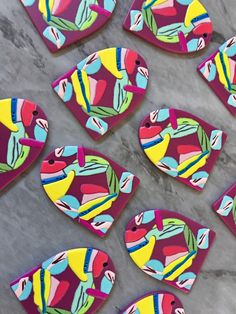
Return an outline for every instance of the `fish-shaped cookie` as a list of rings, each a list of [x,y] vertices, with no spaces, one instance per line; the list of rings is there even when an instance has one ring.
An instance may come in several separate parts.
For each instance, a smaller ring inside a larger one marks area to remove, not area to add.
[[[167,210],[155,209],[157,210],[149,210],[142,212],[134,217],[128,224],[125,233],[125,243],[129,254],[133,261],[142,271],[156,279],[164,282],[187,293],[190,292],[215,237],[215,233],[207,227],[203,226],[196,222],[178,213]]]
[[[146,63],[142,57],[135,51],[125,48],[108,48],[94,53],[89,56],[80,62],[68,72],[52,83],[52,87],[65,104],[74,115],[78,119],[82,126],[94,140],[98,140],[103,136],[114,126],[133,112],[143,99],[147,88],[149,75]]]
[[[134,1],[124,22],[124,29],[140,37],[154,45],[171,52],[184,54],[191,53],[204,49],[209,43],[211,39],[213,30],[212,27],[212,22],[206,9],[199,0],[134,0]]]
[[[43,149],[47,138],[48,130],[48,124],[46,116],[42,109],[36,104],[27,99],[13,98],[9,98],[0,100],[0,142],[1,146],[0,165],[0,190],[1,190],[14,180],[21,174],[36,160]]]
[[[101,27],[105,25],[111,17],[116,6],[116,0],[20,0],[46,45],[51,52],[56,52],[72,44],[85,38],[98,31]]]

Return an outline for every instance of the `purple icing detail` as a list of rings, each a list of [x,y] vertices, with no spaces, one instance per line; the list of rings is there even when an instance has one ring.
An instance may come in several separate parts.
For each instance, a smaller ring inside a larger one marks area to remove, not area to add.
[[[85,163],[85,159],[84,150],[82,146],[79,146],[78,149],[78,154],[77,152],[78,158],[78,162],[80,167],[84,167]]]
[[[45,143],[43,142],[38,141],[33,139],[27,138],[21,138],[19,141],[20,144],[26,146],[34,148],[41,148],[43,147]]]
[[[104,293],[101,291],[97,289],[90,288],[89,287],[86,291],[87,294],[98,299],[102,300],[106,300],[109,296],[108,294]]]
[[[161,213],[158,209],[156,212],[155,210],[155,219],[157,227],[158,230],[161,231],[163,230],[163,222],[162,218]]]
[[[91,4],[90,7],[91,10],[98,13],[99,14],[109,18],[112,14],[112,13],[97,5],[93,4]]]
[[[178,34],[180,42],[182,49],[183,52],[187,52],[188,51],[187,44],[185,36],[183,32],[179,32]]]
[[[130,92],[136,94],[145,95],[146,91],[146,90],[133,85],[126,85],[125,87],[124,85],[124,90],[128,92]]]
[[[175,113],[175,110],[172,108],[171,107],[169,111],[170,113],[170,122],[173,129],[176,130],[178,127],[177,121]]]

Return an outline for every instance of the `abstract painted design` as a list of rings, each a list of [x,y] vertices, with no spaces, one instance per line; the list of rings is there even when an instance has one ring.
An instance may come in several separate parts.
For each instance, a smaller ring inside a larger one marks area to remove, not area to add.
[[[220,218],[232,232],[236,237],[236,183],[234,183],[228,190],[224,192],[224,193],[213,205],[213,210],[217,213]]]
[[[236,37],[233,37],[221,46],[214,54],[207,58],[204,62],[199,65],[198,70],[200,74],[206,81],[232,115],[236,116]]]
[[[139,131],[140,144],[146,155],[157,168],[167,174],[175,178],[185,184],[199,191],[203,189],[222,149],[227,137],[224,132],[191,114],[184,111],[171,108],[167,108],[151,112],[142,122]]]
[[[195,52],[203,49],[208,45],[211,39],[213,30],[211,20],[206,10],[199,0],[135,0],[134,1],[126,18],[123,25],[124,29],[140,37],[154,45],[171,52],[185,54]]]
[[[100,153],[91,149],[74,146],[66,146],[55,149],[43,162],[41,168],[41,178],[44,189],[48,196],[58,209],[74,220],[99,236],[104,237],[126,205],[139,185],[139,179],[107,157]]]
[[[143,272],[158,280],[162,281],[183,291],[188,293],[191,289],[213,242],[216,234],[208,228],[201,225],[175,212],[167,210],[158,210],[149,210],[141,213],[134,217],[128,224],[125,234],[125,241],[128,252],[133,261]]]
[[[46,116],[40,107],[34,103],[28,100],[15,98],[6,99],[0,100],[0,141],[1,145],[0,164],[0,190],[1,190],[13,181],[29,167],[37,158],[44,147],[48,131],[48,124]]]
[[[120,311],[120,314],[176,314],[185,314],[185,312],[182,304],[178,297],[176,296],[172,293],[165,291],[155,291],[157,292],[152,292],[145,295],[139,298],[130,304],[127,308]]]
[[[132,50],[124,48],[110,48],[93,53],[83,60],[75,67],[54,82],[52,86],[57,94],[65,103],[88,133],[94,140],[98,140],[105,134],[115,125],[126,117],[135,110],[145,95],[148,82],[148,71],[146,63],[138,53]]]
[[[90,35],[95,32],[105,24],[111,17],[116,5],[116,0],[20,0],[49,50],[55,52],[72,44]]]
[[[32,270],[11,283],[11,288],[28,314],[35,314],[39,313],[44,314],[75,314],[96,313],[108,297],[113,287],[116,277],[113,264],[108,255],[102,251],[92,248],[80,248],[62,252],[55,255],[36,267]]]

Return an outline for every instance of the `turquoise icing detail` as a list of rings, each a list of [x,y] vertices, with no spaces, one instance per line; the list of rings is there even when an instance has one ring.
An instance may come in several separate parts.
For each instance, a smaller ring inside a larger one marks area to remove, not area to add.
[[[91,130],[92,130],[97,133],[103,135],[108,131],[108,124],[104,121],[101,119],[97,117],[91,117],[87,120],[86,127]]]
[[[62,33],[60,30],[55,27],[51,26],[49,26],[44,30],[43,34],[45,38],[46,38],[54,44],[58,49],[62,47],[64,44],[66,40],[66,38]]]
[[[47,138],[47,134],[46,130],[42,128],[37,124],[36,123],[34,130],[34,136],[36,140],[41,142],[45,142]]]
[[[143,30],[144,22],[142,12],[138,10],[131,10],[130,15],[131,23],[131,27],[129,27],[133,30],[131,31],[135,31],[138,32]],[[136,22],[137,15],[141,15],[140,18],[140,20],[138,24]]]

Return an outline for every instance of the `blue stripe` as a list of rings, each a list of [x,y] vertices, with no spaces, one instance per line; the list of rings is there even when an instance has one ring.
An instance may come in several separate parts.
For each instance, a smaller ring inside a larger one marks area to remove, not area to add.
[[[143,7],[145,10],[149,8],[154,4],[156,0],[152,0],[149,4]]]
[[[88,114],[90,111],[90,103],[86,96],[86,92],[84,84],[82,78],[82,74],[81,70],[78,70],[78,78],[82,92],[82,94],[84,98],[86,105]]]
[[[67,177],[65,174],[63,175],[50,178],[44,179],[41,180],[42,184],[44,185],[52,183],[59,181],[60,181],[66,178]]]
[[[171,275],[176,271],[183,265],[184,265],[184,263],[188,261],[191,257],[197,253],[196,251],[192,251],[182,262],[177,265],[170,271],[166,274],[164,275],[163,279],[165,279]]]
[[[79,217],[82,217],[88,214],[100,206],[101,206],[107,202],[111,199],[117,196],[117,193],[113,193],[115,194],[110,195],[103,201],[99,203],[92,206],[92,207],[85,211],[79,214]]]
[[[92,248],[88,248],[86,253],[84,267],[84,273],[87,273],[88,271],[89,264],[93,249]]]
[[[47,21],[50,22],[51,20],[51,14],[49,4],[49,0],[46,0],[46,4],[45,2],[47,13]]]
[[[156,145],[162,142],[163,140],[163,138],[159,138],[155,140],[148,143],[142,144],[142,148],[145,149],[147,149]]]
[[[154,304],[154,310],[155,314],[159,314],[159,295],[158,294],[154,294],[153,298]]]
[[[195,23],[209,17],[210,16],[206,13],[204,14],[203,14],[197,17],[193,18],[191,22],[194,23]]]
[[[46,309],[45,294],[45,283],[44,278],[45,274],[45,270],[42,268],[40,271],[41,290],[41,294],[42,306],[42,314],[46,314]]]
[[[143,242],[139,244],[134,246],[135,247],[128,248],[128,252],[131,253],[132,253],[142,248],[143,247],[145,247],[148,243],[147,239],[146,241]]]
[[[11,108],[12,118],[13,123],[16,123],[17,121],[17,98],[12,98],[11,104]]]
[[[117,48],[116,51],[116,58],[117,64],[117,68],[120,72],[122,70],[121,67],[121,58],[122,48]]]
[[[220,60],[222,65],[225,77],[227,82],[229,92],[230,90],[231,92],[231,83],[229,78],[228,78],[226,66],[224,61],[223,54],[222,52],[219,52],[220,56]]]
[[[210,152],[208,150],[206,151],[199,156],[197,160],[194,161],[187,166],[185,168],[178,172],[178,175],[182,175],[183,174],[198,162],[205,156]]]

